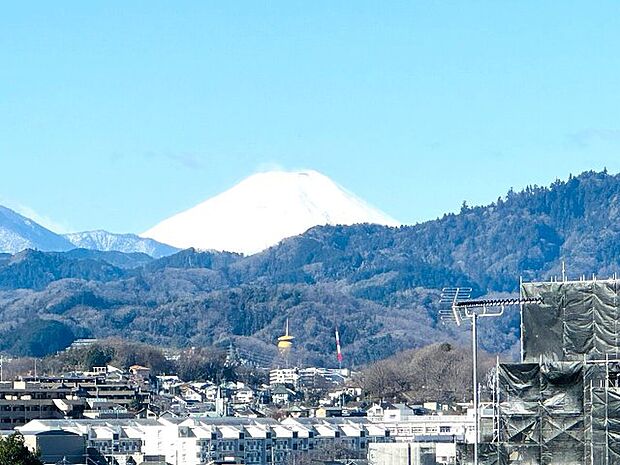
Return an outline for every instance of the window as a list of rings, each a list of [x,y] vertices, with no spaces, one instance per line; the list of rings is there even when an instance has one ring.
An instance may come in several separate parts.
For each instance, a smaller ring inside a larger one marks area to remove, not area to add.
[[[451,431],[451,427],[449,426],[440,426],[439,428],[439,432],[442,433],[450,433]]]

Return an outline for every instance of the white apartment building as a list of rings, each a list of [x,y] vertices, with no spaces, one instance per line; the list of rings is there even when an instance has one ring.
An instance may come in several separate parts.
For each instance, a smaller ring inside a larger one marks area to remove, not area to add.
[[[439,463],[452,463],[455,452],[454,443],[464,441],[473,442],[474,419],[471,415],[423,415],[411,417],[404,421],[374,422],[365,417],[299,418],[289,418],[282,420],[236,417],[211,418],[205,417],[190,418],[130,419],[34,420],[17,429],[34,445],[34,437],[62,431],[83,437],[85,446],[96,450],[110,462],[125,465],[132,462],[141,463],[145,456],[164,456],[167,462],[174,464],[199,465],[216,462],[242,463],[246,465],[281,465],[289,462],[294,454],[330,446],[335,443],[365,455],[371,444],[392,442],[409,443],[434,443]]]
[[[132,461],[140,464],[145,456],[164,456],[166,461],[173,464],[200,465],[216,462],[223,462],[262,465],[276,465],[288,463],[292,455],[298,452],[310,451],[336,442],[365,455],[369,443],[391,441],[389,432],[380,426],[350,421],[342,418],[325,420],[311,419],[287,419],[280,422],[272,419],[228,418],[136,420],[34,420],[19,429],[26,439],[53,431],[63,431],[84,437],[86,446],[95,449],[111,463],[126,465]]]
[[[409,417],[406,421],[399,421],[377,422],[376,424],[386,428],[397,442],[418,442],[422,440],[429,440],[428,437],[436,437],[440,440],[450,438],[454,441],[458,441],[472,443],[475,436],[474,431],[475,422],[473,412],[468,412],[468,415],[422,415]]]
[[[290,385],[296,388],[298,387],[300,375],[299,374],[299,369],[295,368],[287,368],[285,369],[274,369],[269,372],[269,382],[271,386],[278,385]]]

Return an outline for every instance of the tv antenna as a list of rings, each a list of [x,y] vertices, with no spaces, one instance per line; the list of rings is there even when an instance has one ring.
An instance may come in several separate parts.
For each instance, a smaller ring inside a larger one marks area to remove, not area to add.
[[[474,442],[474,465],[478,465],[479,427],[479,399],[477,374],[478,364],[478,347],[477,320],[481,317],[498,317],[503,315],[506,308],[531,303],[543,303],[541,298],[526,299],[522,298],[482,299],[471,299],[472,287],[455,287],[453,288],[443,288],[440,299],[440,304],[450,304],[450,310],[443,309],[439,311],[440,318],[444,321],[453,321],[460,327],[464,320],[470,320],[472,329],[473,391],[473,405],[475,417]]]

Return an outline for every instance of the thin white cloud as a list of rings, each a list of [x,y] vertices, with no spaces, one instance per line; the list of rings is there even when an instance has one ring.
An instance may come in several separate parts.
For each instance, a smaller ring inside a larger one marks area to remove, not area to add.
[[[613,129],[592,128],[586,129],[573,133],[567,135],[568,144],[580,148],[586,148],[597,142],[617,143],[620,142],[620,129]]]
[[[194,153],[188,152],[157,152],[151,151],[146,153],[146,156],[150,158],[164,158],[169,160],[178,165],[191,169],[200,169],[204,167],[204,163],[200,156]]]
[[[265,161],[267,162],[263,162],[259,163],[255,170],[256,173],[260,173],[272,171],[287,171],[282,165],[274,161]]]
[[[62,234],[74,231],[69,225],[63,222],[59,222],[46,215],[40,214],[31,207],[2,198],[0,198],[0,204],[30,219],[44,227],[58,234]]]

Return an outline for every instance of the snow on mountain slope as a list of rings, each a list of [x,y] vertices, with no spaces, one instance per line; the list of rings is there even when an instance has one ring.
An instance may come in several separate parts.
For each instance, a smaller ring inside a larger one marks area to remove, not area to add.
[[[159,258],[176,253],[180,249],[159,242],[152,239],[142,238],[134,234],[116,234],[101,230],[94,231],[89,231],[65,234],[64,237],[72,243],[76,247],[94,250],[107,251],[116,251],[128,253],[137,252],[145,253],[155,258]]]
[[[13,254],[29,248],[44,251],[67,251],[75,247],[65,238],[47,229],[30,219],[25,217],[6,207],[0,206],[0,252],[4,252]]]
[[[368,204],[327,177],[315,171],[286,172],[274,171],[250,176],[232,188],[194,207],[168,218],[140,235],[182,248],[193,247],[251,254],[256,253],[278,243],[282,239],[300,234],[316,225],[371,223],[396,226],[398,222]]]

